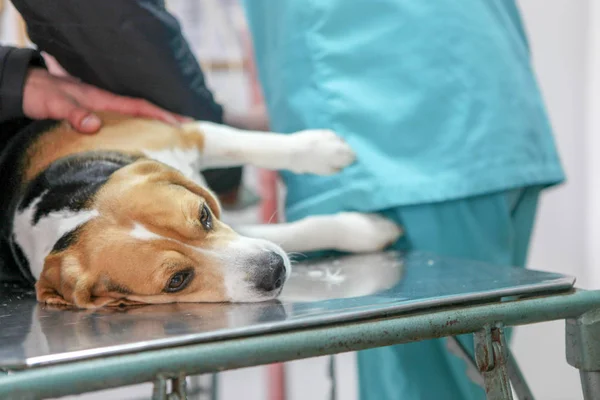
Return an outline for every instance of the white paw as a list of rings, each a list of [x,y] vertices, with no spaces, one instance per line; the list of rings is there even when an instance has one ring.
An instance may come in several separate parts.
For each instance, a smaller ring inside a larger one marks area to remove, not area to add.
[[[291,145],[291,152],[289,162],[289,170],[295,173],[310,173],[320,175],[329,175],[338,172],[355,161],[355,154],[348,144],[340,137],[330,130],[306,130],[290,135]]]
[[[402,229],[392,221],[377,214],[370,214],[354,212],[348,212],[335,215],[335,222],[339,230],[336,250],[355,253],[370,252],[379,251],[394,243],[403,233]]]

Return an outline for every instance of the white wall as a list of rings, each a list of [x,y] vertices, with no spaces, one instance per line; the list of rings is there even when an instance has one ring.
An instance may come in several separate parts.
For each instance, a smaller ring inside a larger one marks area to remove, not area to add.
[[[588,25],[590,2],[586,0],[519,0],[530,38],[535,66],[555,131],[555,135],[568,180],[565,185],[548,192],[542,197],[539,217],[534,234],[529,263],[530,267],[566,273],[577,277],[579,287],[600,286],[590,281],[589,242],[588,232],[591,225],[587,207],[589,198],[586,151],[591,133],[586,131],[586,98],[588,83]],[[513,349],[537,398],[543,400],[573,400],[582,398],[578,373],[566,363],[564,351],[564,322],[558,322],[518,328]]]
[[[4,10],[0,18],[0,42],[5,45],[18,45],[19,39],[19,26],[16,17],[16,12],[11,2],[4,0]]]
[[[586,228],[586,165],[585,156],[586,128],[585,111],[588,38],[588,0],[520,0],[521,7],[530,39],[535,67],[555,132],[555,136],[567,176],[567,183],[557,189],[547,192],[543,197],[532,245],[530,266],[575,274],[584,280],[586,266]]]
[[[600,287],[600,179],[600,136],[597,132],[600,132],[600,1],[590,1],[589,14],[589,36],[588,47],[589,53],[587,65],[588,69],[586,87],[587,85],[587,108],[586,145],[587,187],[588,191],[587,200],[587,264],[590,283],[596,288]]]

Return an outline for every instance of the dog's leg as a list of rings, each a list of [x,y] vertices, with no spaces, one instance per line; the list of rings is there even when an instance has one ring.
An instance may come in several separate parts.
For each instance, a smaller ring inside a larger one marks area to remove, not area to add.
[[[288,223],[247,226],[235,228],[239,233],[246,236],[268,240],[279,245],[287,252],[303,252],[323,250],[335,250],[355,253],[379,251],[395,242],[402,234],[401,228],[391,221],[377,214],[372,214],[348,212],[331,215],[313,216],[294,222]]]
[[[184,131],[191,135],[200,135],[197,141],[201,151],[201,159],[199,163],[202,168],[227,167],[248,164],[272,170],[287,170],[297,173],[310,173],[322,175],[332,174],[340,170],[353,162],[355,158],[353,151],[342,139],[330,130],[308,130],[286,135],[263,132],[247,131],[208,122],[197,122],[184,125]]]

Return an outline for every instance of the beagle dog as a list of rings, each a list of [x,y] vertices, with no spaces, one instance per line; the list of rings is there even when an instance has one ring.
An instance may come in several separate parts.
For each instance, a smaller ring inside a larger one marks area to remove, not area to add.
[[[395,241],[401,234],[400,227],[377,215],[353,213],[310,217],[293,223],[240,227],[236,232],[220,220],[221,210],[218,200],[206,185],[200,173],[201,169],[248,164],[268,169],[317,174],[333,174],[353,162],[356,155],[343,140],[329,130],[309,130],[286,135],[241,130],[208,122],[194,122],[174,127],[157,121],[103,113],[103,128],[95,135],[78,134],[66,122],[36,121],[11,140],[0,163],[0,179],[5,185],[0,201],[3,240],[8,242],[21,273],[35,284],[38,301],[58,305],[72,305],[83,308],[145,303],[204,302],[253,302],[276,298],[292,270],[287,253],[329,249],[351,252],[369,252],[378,250]]]

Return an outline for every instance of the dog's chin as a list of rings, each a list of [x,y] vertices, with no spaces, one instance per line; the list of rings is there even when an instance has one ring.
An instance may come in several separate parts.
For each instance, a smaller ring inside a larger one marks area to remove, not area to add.
[[[270,291],[266,291],[254,288],[248,288],[243,291],[239,291],[231,296],[230,297],[229,301],[233,303],[255,303],[268,301],[276,299],[282,292],[288,278],[287,276],[282,285],[276,289]]]

